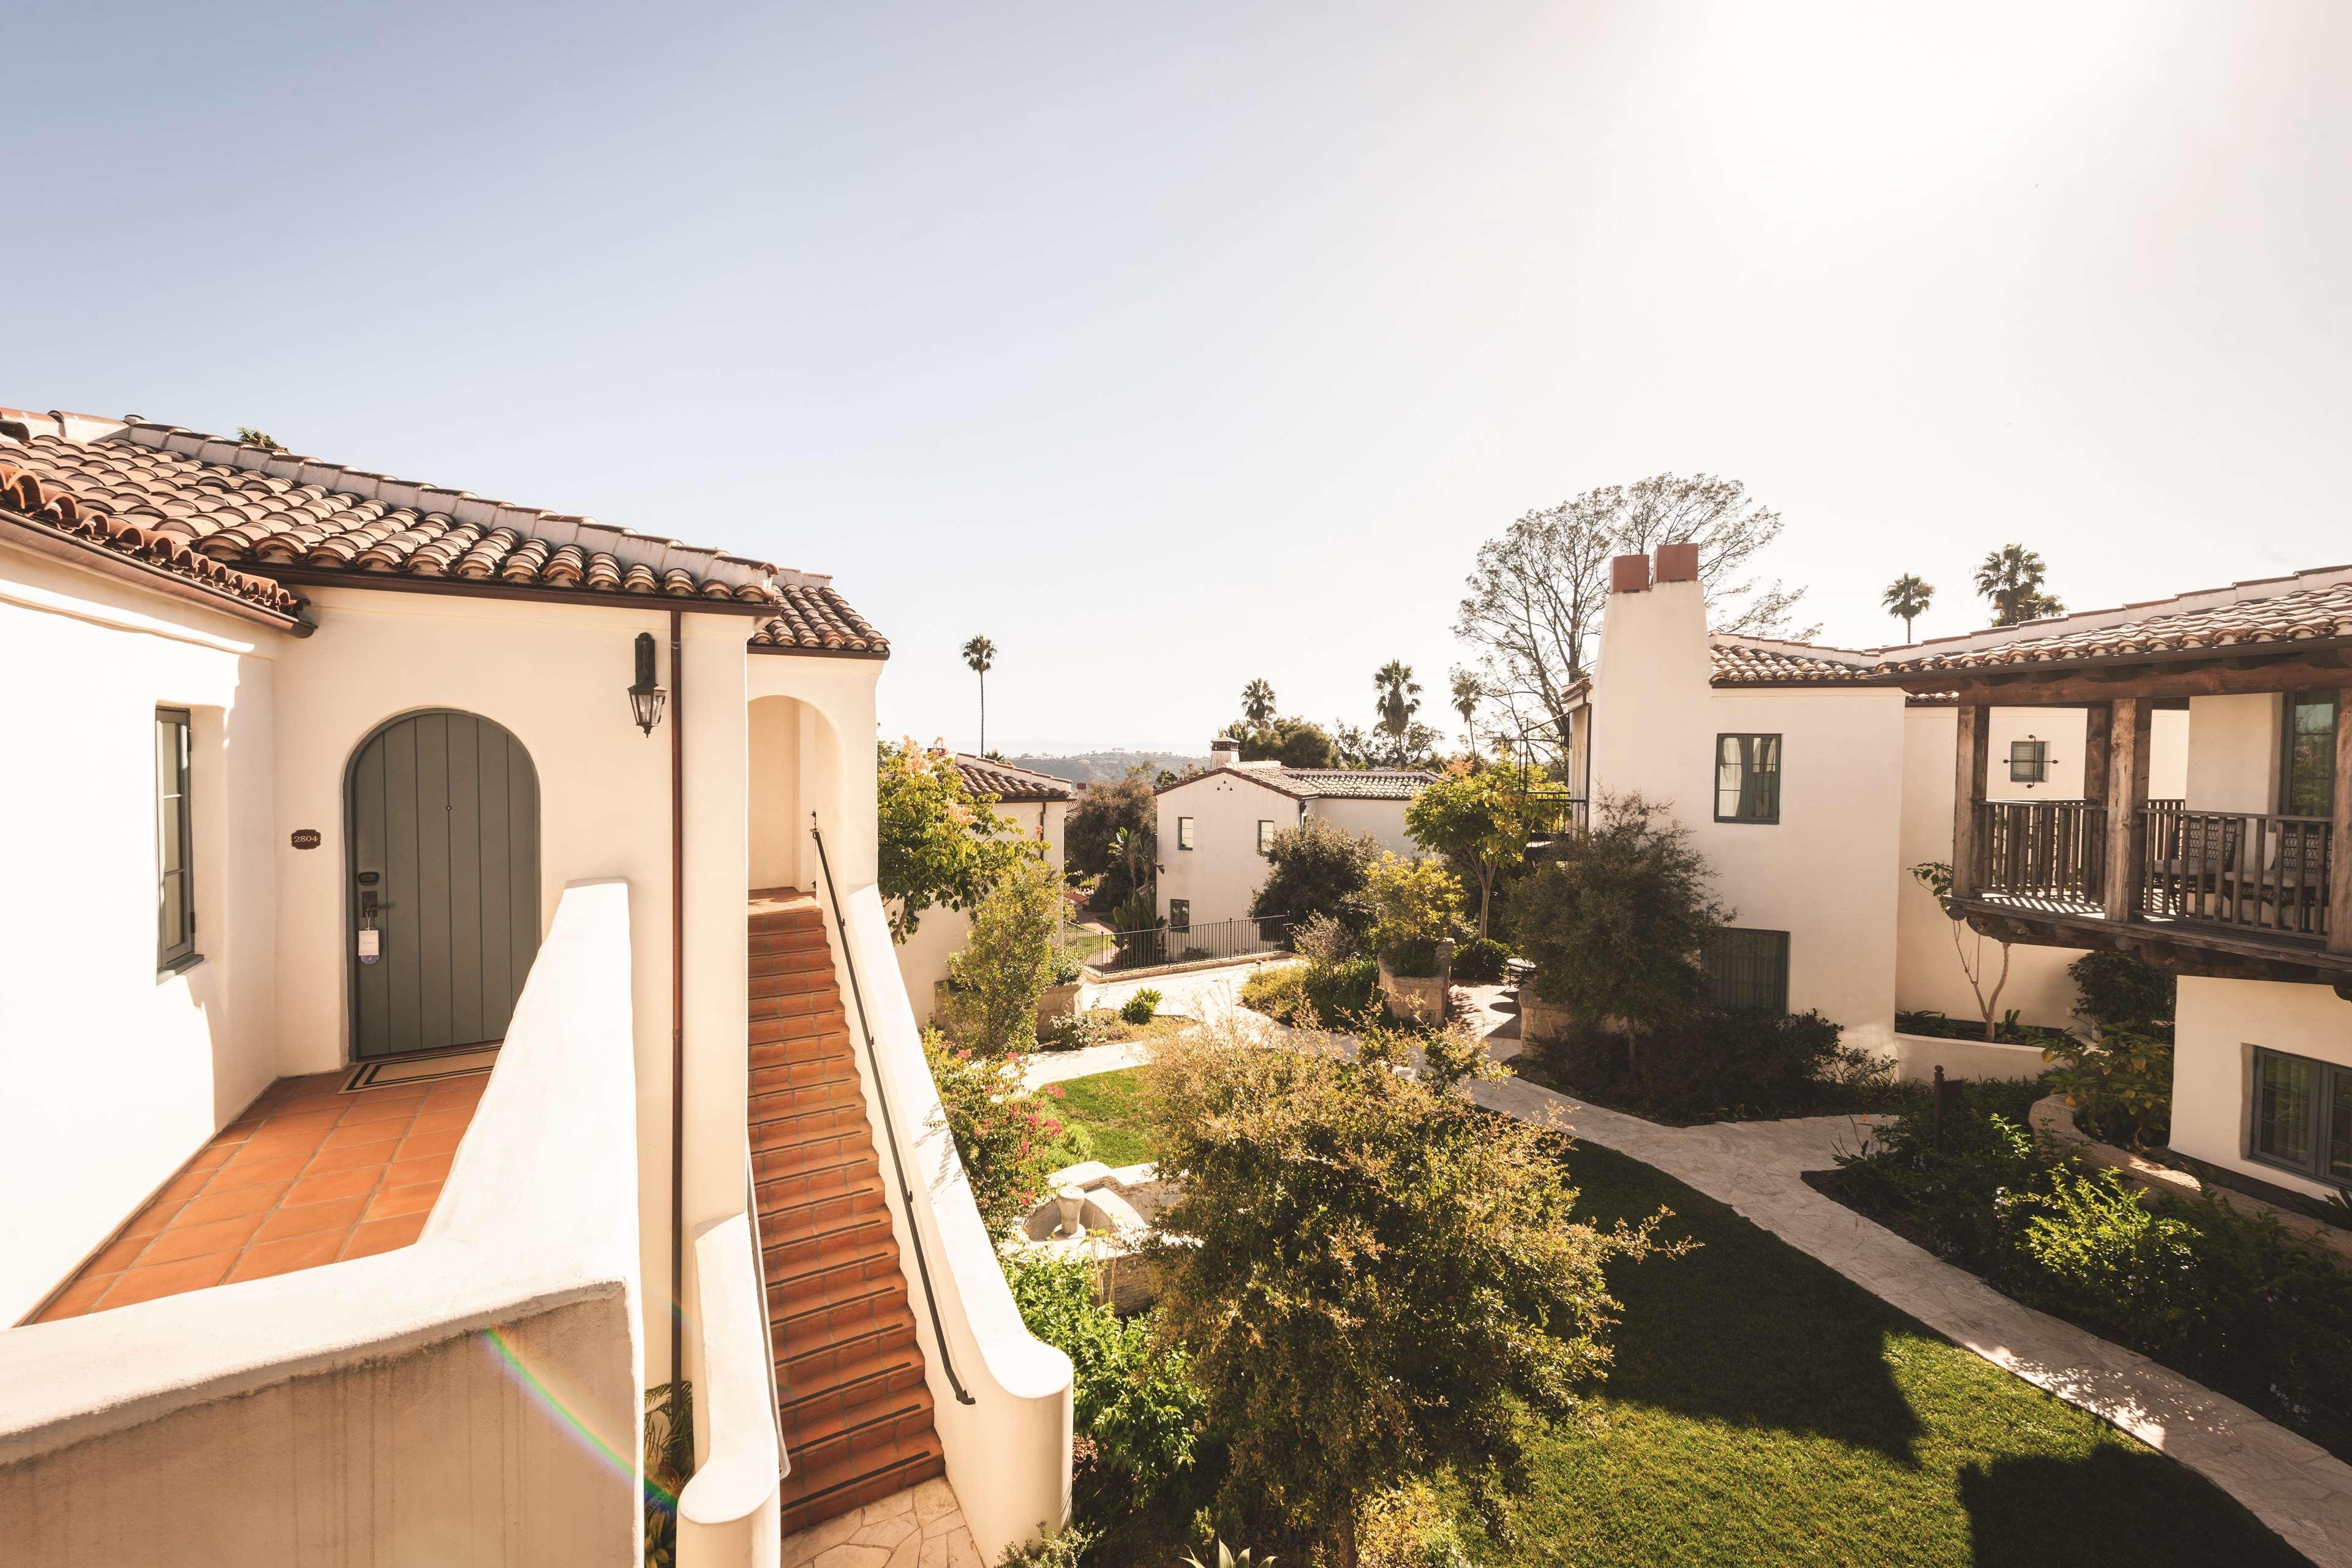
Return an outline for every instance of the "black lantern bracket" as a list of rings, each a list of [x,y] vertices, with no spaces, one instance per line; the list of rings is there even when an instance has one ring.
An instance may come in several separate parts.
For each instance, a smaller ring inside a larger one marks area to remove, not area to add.
[[[650,632],[640,632],[635,639],[635,682],[627,689],[633,720],[645,734],[649,736],[661,719],[667,694],[656,682],[656,639]]]

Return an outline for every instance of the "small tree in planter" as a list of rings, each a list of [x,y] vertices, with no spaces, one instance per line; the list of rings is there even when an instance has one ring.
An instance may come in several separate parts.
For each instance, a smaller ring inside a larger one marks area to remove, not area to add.
[[[1038,1000],[1056,972],[1053,939],[1059,927],[1063,904],[1059,874],[1033,857],[1017,861],[977,905],[968,944],[950,959],[947,1015],[950,1031],[961,1044],[991,1056],[1027,1052],[1036,1047]]]
[[[1410,859],[1385,853],[1368,879],[1367,892],[1374,911],[1373,946],[1386,971],[1382,984],[1399,1012],[1426,1022],[1441,1022],[1445,1010],[1446,972],[1452,940],[1461,916],[1462,892],[1459,879],[1436,858]]]
[[[1614,1019],[1626,1042],[1629,1068],[1640,1074],[1639,1034],[1684,1019],[1701,1004],[1705,984],[1698,956],[1705,943],[1724,923],[1727,914],[1711,895],[1711,870],[1692,844],[1690,831],[1636,794],[1603,799],[1593,829],[1566,840],[1559,858],[1538,867],[1515,893],[1511,907],[1519,951],[1537,966],[1533,986],[1539,999],[1566,1006],[1593,1024]]]
[[[1951,924],[1953,939],[1964,976],[1969,980],[1978,1003],[1984,1027],[1983,1037],[1989,1042],[1998,1040],[2000,1029],[1999,998],[2005,985],[2011,965],[2011,943],[1993,938],[2000,951],[1998,973],[1990,973],[1984,950],[1985,936],[1970,931],[1965,917],[1952,899],[1953,868],[1946,862],[1925,862],[1909,868],[1911,877],[1937,899]],[[1964,931],[1976,937],[1972,947],[1964,939]],[[1992,988],[1988,992],[1983,982],[1990,976]]]
[[[1406,808],[1406,829],[1416,843],[1470,869],[1479,889],[1476,930],[1480,938],[1488,936],[1492,897],[1498,876],[1525,852],[1528,836],[1520,806],[1527,795],[1527,769],[1495,765],[1472,773],[1466,763],[1455,763],[1442,779],[1423,789]]]

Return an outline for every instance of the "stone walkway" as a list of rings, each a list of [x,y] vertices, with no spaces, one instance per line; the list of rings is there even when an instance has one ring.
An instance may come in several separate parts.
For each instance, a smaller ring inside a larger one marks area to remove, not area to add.
[[[783,1539],[779,1568],[985,1568],[951,1489],[945,1479],[932,1479]]]
[[[2126,1349],[2027,1308],[1811,1188],[1801,1173],[1832,1168],[1837,1152],[1855,1151],[1869,1137],[1868,1119],[1838,1117],[1672,1128],[1590,1105],[1516,1078],[1476,1085],[1477,1101],[1519,1119],[1561,1125],[1577,1136],[1648,1163],[1719,1202],[1984,1359],[2108,1421],[2220,1486],[2321,1568],[2352,1568],[2352,1468],[2244,1406]]]

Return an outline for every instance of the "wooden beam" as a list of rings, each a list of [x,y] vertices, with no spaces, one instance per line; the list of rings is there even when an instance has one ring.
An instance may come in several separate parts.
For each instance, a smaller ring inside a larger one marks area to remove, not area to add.
[[[2328,949],[2335,953],[2352,953],[2352,684],[2337,689],[2336,714],[2336,752],[2334,763],[2332,845],[2329,858],[2330,865]]]
[[[2110,705],[2097,704],[2086,709],[2081,795],[2091,805],[2105,808],[2110,789],[2110,768],[2112,712]],[[2104,900],[2105,859],[2104,843],[2094,847],[2100,851],[2089,866],[2088,896]]]
[[[1955,793],[1952,848],[1953,897],[1965,898],[1975,892],[1977,882],[1979,804],[1985,798],[1990,759],[1990,708],[1982,704],[1962,705],[1958,710],[1955,763]]]
[[[1958,702],[2008,706],[2075,706],[2103,701],[2123,694],[2158,698],[2267,693],[2341,687],[2344,676],[2333,650],[2317,650],[2249,668],[2233,668],[2221,658],[2186,668],[2164,664],[2106,667],[2094,669],[2062,667],[2020,672],[2000,667],[1943,671],[1904,672],[1896,684],[1914,692],[1957,692]]]
[[[2111,705],[2107,751],[2107,827],[2103,879],[2103,910],[2108,921],[2127,921],[2138,916],[2146,849],[2146,807],[2150,769],[2151,709],[2137,697],[2117,697]]]

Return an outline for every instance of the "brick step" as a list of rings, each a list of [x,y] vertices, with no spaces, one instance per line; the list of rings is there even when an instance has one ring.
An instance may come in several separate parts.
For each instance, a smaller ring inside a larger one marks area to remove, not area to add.
[[[798,1239],[825,1234],[855,1215],[876,1212],[887,1215],[887,1192],[877,1170],[870,1167],[858,1179],[792,1194],[779,1194],[772,1202],[763,1194],[759,1200],[758,1219],[767,1247],[794,1245]]]
[[[837,1304],[865,1298],[877,1281],[895,1291],[904,1293],[897,1247],[886,1221],[858,1227],[825,1247],[768,1250],[765,1255],[768,1294],[773,1310],[793,1314],[815,1304]]]
[[[755,926],[749,933],[749,953],[754,957],[795,954],[824,954],[828,967],[831,962],[828,946],[823,931],[813,926],[804,930],[761,930]]]
[[[836,1005],[828,1011],[785,1017],[751,1017],[749,1022],[749,1043],[754,1047],[837,1032],[846,1037],[847,1022]]]
[[[811,906],[782,910],[757,911],[749,916],[749,930],[756,936],[778,936],[806,935],[814,937],[821,945],[826,935],[824,919],[821,913]]]
[[[831,1016],[837,1017],[844,1016],[836,988],[828,984],[821,990],[807,990],[765,996],[751,994],[747,1001],[749,1015],[753,1020]]]
[[[818,1423],[845,1424],[852,1411],[867,1402],[903,1395],[924,1386],[924,1363],[909,1334],[906,1339],[875,1342],[862,1353],[823,1366],[818,1376],[780,1391],[781,1410],[787,1427],[814,1437]]]
[[[862,1111],[863,1098],[855,1071],[843,1071],[837,1076],[754,1096],[749,1106],[750,1123],[753,1129],[826,1108],[845,1107]]]
[[[877,1449],[892,1449],[904,1437],[930,1435],[932,1425],[932,1399],[919,1373],[911,1386],[879,1379],[868,1387],[869,1397],[855,1404],[828,1406],[818,1401],[804,1420],[794,1420],[791,1428],[798,1441],[786,1450],[795,1469],[824,1470],[844,1459],[873,1455]]]
[[[801,945],[778,947],[772,943],[769,951],[752,957],[749,972],[752,977],[790,973],[812,973],[828,977],[834,973],[829,944],[822,942],[811,942]]]
[[[772,1332],[778,1343],[779,1364],[801,1358],[844,1340],[868,1333],[884,1319],[899,1310],[912,1311],[902,1276],[866,1269],[858,1273],[845,1270],[822,1292],[787,1299],[775,1285],[767,1289]]]
[[[852,1059],[854,1045],[846,1030],[822,1030],[753,1046],[750,1049],[750,1066],[753,1073],[781,1064],[829,1058]]]
[[[760,1211],[787,1210],[796,1205],[835,1193],[861,1189],[870,1184],[877,1193],[884,1193],[878,1157],[869,1145],[840,1153],[830,1159],[816,1157],[794,1168],[774,1175],[755,1178],[755,1199]]]
[[[851,1133],[871,1144],[871,1134],[860,1095],[846,1103],[810,1108],[751,1126],[750,1133],[753,1155],[790,1150],[841,1133]]]
[[[769,1183],[819,1178],[847,1164],[862,1163],[878,1171],[878,1156],[866,1121],[861,1118],[856,1126],[811,1135],[801,1142],[780,1144],[753,1155],[754,1181],[763,1186]]]
[[[797,1338],[788,1337],[782,1328],[775,1330],[773,1348],[779,1384],[791,1398],[835,1385],[856,1365],[875,1357],[908,1357],[921,1364],[912,1306],[901,1297],[871,1300],[864,1316],[830,1318],[805,1327]]]
[[[795,1457],[793,1470],[782,1481],[782,1532],[786,1536],[945,1474],[943,1453],[927,1415],[922,1434],[898,1441],[887,1455],[853,1456],[827,1468],[803,1468]]]
[[[799,1293],[797,1282],[855,1266],[860,1267],[895,1253],[890,1215],[876,1194],[856,1202],[846,1200],[828,1209],[818,1226],[805,1233],[766,1241],[762,1250],[768,1283]]]
[[[761,1119],[756,1102],[764,1097],[827,1083],[858,1081],[856,1058],[846,1050],[839,1050],[756,1065],[750,1070],[748,1091],[753,1102],[752,1120]]]
[[[814,969],[753,973],[749,979],[748,994],[755,1011],[761,1002],[782,997],[812,994],[837,996],[837,988],[830,973]]]

